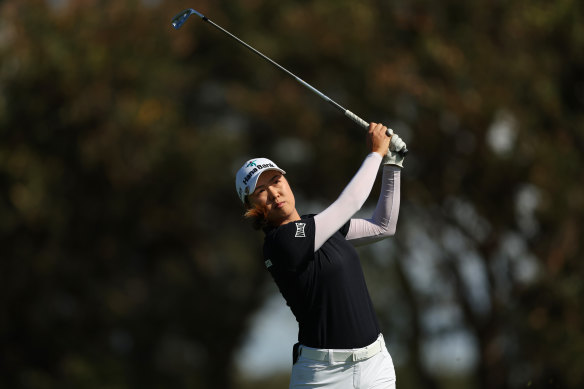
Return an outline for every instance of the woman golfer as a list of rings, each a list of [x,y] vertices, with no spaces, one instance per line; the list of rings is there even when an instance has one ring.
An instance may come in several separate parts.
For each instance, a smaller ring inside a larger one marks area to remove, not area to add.
[[[246,217],[251,218],[256,229],[263,228],[265,235],[263,251],[264,262],[299,324],[299,332],[291,378],[290,388],[395,388],[396,378],[392,360],[385,344],[365,281],[358,255],[353,245],[378,241],[395,233],[400,201],[400,173],[404,160],[397,152],[406,145],[397,135],[387,136],[385,125],[370,123],[367,140],[370,151],[357,172],[336,201],[323,211],[315,215],[300,216],[296,209],[295,198],[282,169],[266,158],[248,160],[236,174],[236,189],[247,210]],[[371,219],[351,218],[361,207],[369,195],[381,163],[383,167],[382,190]]]

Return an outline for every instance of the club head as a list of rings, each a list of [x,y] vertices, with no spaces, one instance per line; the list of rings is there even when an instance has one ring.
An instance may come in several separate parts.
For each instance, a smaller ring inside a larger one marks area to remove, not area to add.
[[[172,20],[172,26],[176,29],[178,30],[192,14],[196,14],[197,15],[203,19],[205,19],[205,16],[193,9],[187,9],[177,14]]]

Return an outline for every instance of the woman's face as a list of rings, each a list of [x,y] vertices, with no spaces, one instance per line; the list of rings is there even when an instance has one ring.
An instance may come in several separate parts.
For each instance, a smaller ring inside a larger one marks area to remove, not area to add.
[[[300,218],[295,208],[295,199],[291,189],[285,177],[278,171],[271,170],[262,173],[258,179],[254,192],[248,196],[250,203],[254,206],[259,206],[265,208],[267,212],[267,220],[269,225],[275,226],[279,226],[295,220],[299,220]]]

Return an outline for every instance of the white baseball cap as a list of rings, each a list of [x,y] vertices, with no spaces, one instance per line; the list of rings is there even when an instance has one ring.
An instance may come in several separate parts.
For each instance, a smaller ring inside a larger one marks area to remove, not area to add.
[[[246,161],[237,173],[235,182],[238,195],[243,203],[245,203],[245,197],[254,192],[259,177],[264,171],[275,170],[285,175],[285,171],[281,169],[272,161],[266,158],[255,158]]]

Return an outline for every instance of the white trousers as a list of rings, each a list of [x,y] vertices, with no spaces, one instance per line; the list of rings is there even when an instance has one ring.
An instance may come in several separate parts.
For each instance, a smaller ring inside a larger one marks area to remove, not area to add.
[[[296,363],[293,365],[289,389],[305,388],[350,389],[396,389],[396,377],[392,359],[380,334],[382,347],[380,352],[367,359],[356,361],[337,361],[309,359],[301,354]],[[356,351],[355,350],[333,350],[347,352]],[[329,352],[325,348],[318,351]]]

